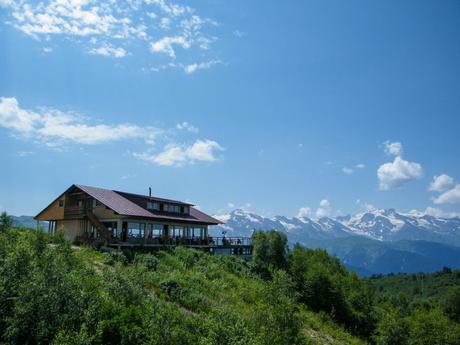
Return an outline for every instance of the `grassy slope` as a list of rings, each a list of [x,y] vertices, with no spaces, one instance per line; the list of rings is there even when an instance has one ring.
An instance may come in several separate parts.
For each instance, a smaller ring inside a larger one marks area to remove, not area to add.
[[[253,276],[245,270],[240,270],[239,259],[212,256],[190,250],[181,250],[179,255],[172,253],[161,253],[157,255],[160,259],[149,288],[164,301],[178,306],[187,314],[208,314],[217,309],[231,310],[241,315],[250,315],[256,312],[256,308],[260,305],[264,297],[263,293],[265,282]],[[330,320],[327,316],[314,313],[299,305],[299,311],[302,321],[304,335],[313,344],[366,344],[359,339],[350,335]],[[104,255],[88,248],[75,250],[78,257],[99,271],[109,268],[104,262]],[[174,281],[180,285],[181,293],[173,297],[167,295],[160,285],[166,281]],[[134,268],[128,265],[122,268],[127,272]]]

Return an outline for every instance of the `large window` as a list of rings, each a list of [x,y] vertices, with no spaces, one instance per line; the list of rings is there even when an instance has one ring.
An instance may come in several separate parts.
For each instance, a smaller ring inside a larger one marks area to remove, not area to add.
[[[205,232],[203,227],[193,227],[195,228],[190,228],[191,233],[191,237],[196,238],[204,238],[204,236]]]
[[[144,236],[145,228],[145,224],[143,223],[133,223],[129,222],[128,225],[128,237],[137,238],[143,238]]]
[[[160,210],[160,205],[159,203],[154,201],[155,202],[149,201],[147,204],[147,208],[153,210]]]
[[[165,212],[176,213],[180,213],[182,208],[178,205],[163,203],[162,204],[158,204],[158,210]]]
[[[163,225],[159,224],[148,224],[148,238],[161,238],[163,233]]]
[[[184,238],[188,237],[188,233],[187,228],[182,226],[178,226],[170,225],[169,228],[169,238],[174,238],[179,237]]]

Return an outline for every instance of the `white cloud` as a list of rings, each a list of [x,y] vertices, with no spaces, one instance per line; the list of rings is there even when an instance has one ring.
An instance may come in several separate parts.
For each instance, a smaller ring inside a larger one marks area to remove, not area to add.
[[[315,214],[317,218],[320,218],[329,216],[331,214],[332,208],[330,202],[326,199],[322,199],[320,202],[318,209],[317,209]]]
[[[310,207],[301,207],[298,212],[297,217],[300,218],[306,218],[311,216],[312,215],[312,211]]]
[[[380,190],[387,190],[397,188],[411,181],[420,179],[424,173],[422,167],[419,163],[406,161],[401,156],[403,152],[402,144],[399,142],[384,141],[384,150],[387,155],[395,156],[394,161],[383,164],[377,169],[377,174],[379,181],[379,186]]]
[[[209,140],[196,140],[193,144],[188,146],[186,145],[174,143],[166,145],[163,151],[157,154],[151,154],[146,152],[142,153],[133,153],[134,157],[143,160],[148,161],[161,166],[182,166],[188,164],[193,164],[198,161],[207,162],[212,162],[217,160],[216,153],[225,149],[215,141]]]
[[[176,36],[172,37],[166,36],[154,42],[150,42],[150,48],[152,52],[159,53],[163,53],[168,54],[171,59],[176,59],[176,54],[173,45],[177,45],[183,48],[183,49],[187,49],[191,47],[191,43],[183,36]]]
[[[433,200],[436,205],[437,204],[449,204],[460,203],[460,184],[457,184],[457,185],[449,190],[446,191]]]
[[[236,37],[241,38],[245,36],[245,33],[239,30],[234,30],[233,33]]]
[[[167,137],[164,130],[147,126],[140,126],[132,124],[119,124],[115,125],[105,124],[90,124],[88,119],[74,114],[66,113],[50,108],[41,108],[36,111],[21,109],[16,98],[0,98],[0,126],[9,129],[15,134],[25,139],[43,143],[49,146],[56,147],[62,144],[68,143],[88,145],[102,144],[117,141],[137,139],[143,140],[146,145],[153,146],[158,138],[164,141]],[[196,162],[210,162],[215,161],[217,152],[224,150],[215,140],[197,140],[191,145],[180,145],[173,143],[167,144],[164,150],[155,156],[147,153],[133,154],[137,158],[150,161],[160,165],[171,166],[180,166],[186,164],[192,164]],[[178,128],[194,131],[194,127],[184,121]]]
[[[442,192],[443,192],[451,188],[455,185],[454,180],[453,178],[448,175],[444,174],[441,175],[433,177],[433,181],[430,184],[428,188],[429,191]]]
[[[346,167],[344,167],[340,170],[342,170],[342,172],[348,175],[349,175],[353,174],[354,170],[350,168]]]
[[[368,212],[376,210],[377,208],[373,205],[369,203],[365,202],[363,202],[359,199],[357,199],[356,202],[357,206],[358,205],[366,211]]]
[[[423,171],[422,167],[419,163],[411,162],[405,160],[398,156],[396,156],[393,162],[386,163],[381,165],[377,170],[377,174],[379,181],[380,190],[387,190],[397,188],[411,181],[420,179],[422,177]]]
[[[188,6],[184,6],[163,0],[130,0],[126,1],[104,0],[48,0],[40,1],[24,0],[18,1],[0,0],[0,6],[4,7],[8,18],[6,22],[15,28],[41,42],[46,42],[58,36],[64,37],[65,41],[80,46],[87,52],[93,55],[99,55],[120,58],[132,55],[141,47],[156,53],[163,53],[175,60],[177,46],[186,49],[194,48],[193,54],[202,57],[217,38],[205,32],[208,28],[218,25],[214,20],[199,16],[196,10]],[[192,65],[189,61],[182,61],[183,66]],[[188,53],[184,60],[194,59]],[[207,54],[206,58],[210,59],[212,54]],[[122,49],[119,44],[124,44]]]
[[[14,0],[0,0],[0,7],[8,7],[13,5],[14,4]]]
[[[209,61],[200,63],[196,63],[190,64],[183,66],[185,73],[190,74],[191,74],[198,70],[207,69],[211,68],[214,65],[218,64],[222,64],[222,61],[218,60],[211,60]]]
[[[358,163],[355,167],[355,168],[360,169],[364,169],[365,168],[365,164],[361,163],[359,165]]]
[[[424,212],[424,214],[429,215],[434,217],[445,218],[449,218],[456,217],[460,216],[460,213],[458,212],[447,212],[438,208],[429,207],[428,206]]]
[[[228,202],[227,205],[227,207],[232,209],[235,208],[235,204],[231,202]]]
[[[136,138],[152,139],[157,130],[152,128],[147,129],[132,124],[111,125],[101,124],[93,125],[85,123],[83,118],[72,114],[68,114],[51,108],[42,108],[37,111],[33,111],[20,108],[16,98],[0,98],[0,126],[13,130],[13,132],[22,136],[47,143],[58,141],[65,141],[83,144],[97,144],[106,142]]]
[[[127,54],[126,50],[120,47],[114,47],[108,44],[104,44],[103,46],[89,50],[89,53],[94,55],[111,56],[117,58],[122,58],[126,56]]]
[[[443,210],[439,208],[429,207],[428,207],[423,211],[419,211],[414,209],[408,212],[411,215],[417,217],[422,217],[426,215],[432,216],[438,218],[448,218],[459,217],[460,213],[458,212],[448,212]]]
[[[401,156],[403,151],[402,144],[399,142],[394,142],[386,141],[382,144],[384,144],[384,150],[387,155],[397,156]]]
[[[176,128],[180,130],[185,130],[194,133],[198,133],[198,128],[189,123],[185,121],[181,123],[178,123],[176,126]]]
[[[19,157],[23,157],[21,158],[26,157],[31,155],[34,153],[31,151],[18,151],[17,153]]]
[[[0,100],[0,126],[15,130],[15,131],[24,133],[25,132],[30,132],[34,130],[35,123],[40,120],[40,115],[28,110],[20,109],[16,98],[5,98],[1,97]]]

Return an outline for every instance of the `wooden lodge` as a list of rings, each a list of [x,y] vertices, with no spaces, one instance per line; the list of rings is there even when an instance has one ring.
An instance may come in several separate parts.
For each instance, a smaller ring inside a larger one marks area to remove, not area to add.
[[[248,256],[252,254],[251,238],[211,237],[208,232],[208,227],[222,222],[202,212],[189,203],[155,197],[149,192],[148,196],[80,185],[72,185],[34,218],[38,221],[47,221],[49,225],[48,231],[52,234],[56,233],[57,229],[63,229],[65,237],[74,242],[83,244],[88,243],[101,242],[110,247],[121,248],[135,248],[156,249],[167,248],[182,245],[202,249],[214,254]]]

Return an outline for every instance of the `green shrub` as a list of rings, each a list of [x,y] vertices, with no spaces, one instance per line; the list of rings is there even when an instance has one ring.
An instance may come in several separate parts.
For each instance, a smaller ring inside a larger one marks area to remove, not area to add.
[[[157,270],[160,261],[155,255],[151,254],[137,254],[134,259],[134,263],[138,265],[143,265],[150,270],[155,271]]]
[[[125,265],[128,263],[128,259],[122,251],[117,250],[115,251],[111,251],[103,254],[104,256],[104,263],[112,266],[116,264],[114,263],[119,263],[123,265]]]

